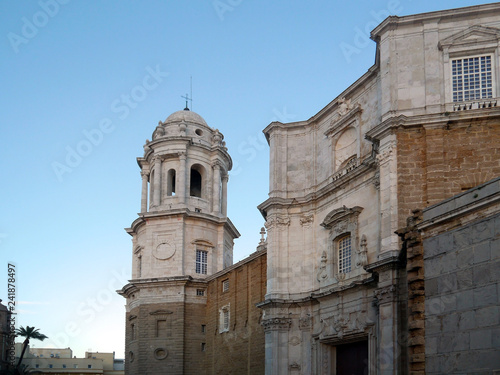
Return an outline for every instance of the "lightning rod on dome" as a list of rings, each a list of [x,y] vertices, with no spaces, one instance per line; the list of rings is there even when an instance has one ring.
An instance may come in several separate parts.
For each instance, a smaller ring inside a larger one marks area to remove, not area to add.
[[[186,92],[186,94],[185,96],[181,96],[182,99],[183,97],[186,101],[186,105],[184,109],[189,111],[190,110],[188,105],[188,101],[192,102],[191,103],[191,111],[193,108],[192,91],[192,75],[190,78],[190,89],[191,93],[190,98]]]

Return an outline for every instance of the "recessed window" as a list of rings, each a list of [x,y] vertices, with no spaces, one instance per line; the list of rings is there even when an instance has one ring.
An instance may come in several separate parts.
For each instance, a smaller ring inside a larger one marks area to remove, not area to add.
[[[207,274],[207,268],[208,252],[203,250],[196,250],[196,273],[201,274]]]
[[[190,196],[201,198],[202,198],[202,177],[201,172],[194,168],[191,168],[190,177]]]
[[[206,332],[206,326],[207,325],[203,324],[201,326],[201,332],[204,333]]]
[[[66,368],[68,367],[64,364],[63,363],[62,368]]]
[[[167,195],[170,196],[175,196],[176,188],[176,172],[174,169],[170,169],[167,174]]]
[[[226,292],[229,291],[229,280],[227,279],[223,281],[222,282],[222,292]]]
[[[90,370],[92,367],[92,365],[89,364],[88,367]]]
[[[205,352],[206,348],[206,343],[201,343],[201,351],[204,352]]]
[[[351,271],[351,235],[341,237],[337,242],[338,250],[338,264],[339,270],[338,268],[339,273],[347,273]]]
[[[203,131],[200,129],[196,129],[195,132],[198,136],[202,136],[203,135]]]
[[[199,296],[203,296],[205,295],[204,290],[205,289],[197,289],[196,291],[196,295]]]
[[[451,64],[452,72],[452,85],[453,101],[457,102],[482,99],[492,98],[493,94],[492,77],[492,59],[490,55],[472,57],[457,59],[453,59]]]
[[[219,311],[220,316],[219,317],[219,332],[221,333],[229,331],[230,317],[230,312],[229,305],[222,307]]]
[[[49,368],[53,368],[53,365],[51,364],[49,364]]]

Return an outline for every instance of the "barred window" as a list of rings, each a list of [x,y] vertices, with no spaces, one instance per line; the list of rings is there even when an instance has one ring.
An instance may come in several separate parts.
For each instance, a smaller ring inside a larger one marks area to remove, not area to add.
[[[229,279],[225,279],[227,280],[222,281],[222,292],[226,292],[229,291]]]
[[[491,55],[472,57],[452,60],[452,85],[453,101],[456,102],[492,98],[493,94],[492,77],[492,60]]]
[[[204,290],[205,289],[197,289],[196,291],[196,295],[199,296],[203,296],[205,295]]]
[[[342,237],[337,241],[338,247],[338,257],[339,273],[347,273],[351,271],[351,236],[347,235]]]
[[[208,252],[203,250],[196,250],[196,273],[201,274],[207,274],[207,266]]]

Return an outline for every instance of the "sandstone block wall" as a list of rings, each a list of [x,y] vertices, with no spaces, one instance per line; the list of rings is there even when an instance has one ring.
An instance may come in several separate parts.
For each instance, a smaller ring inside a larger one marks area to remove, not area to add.
[[[263,302],[266,291],[266,253],[264,252],[251,260],[238,267],[233,267],[227,272],[217,274],[215,278],[209,281],[208,290],[206,316],[206,374],[236,374],[241,375],[246,374],[253,375],[264,374],[264,330],[260,324],[262,310],[254,306],[259,302]],[[224,306],[228,306],[230,311],[229,324],[229,331],[221,333],[220,320],[220,311]],[[226,280],[230,283],[228,291],[223,292],[222,282]]]
[[[406,218],[411,215],[411,210],[429,206],[486,182],[500,175],[500,133],[497,129],[500,125],[499,120],[482,120],[454,121],[445,126],[438,128],[427,128],[423,126],[412,129],[405,129],[398,132],[398,165],[399,227],[404,226]]]

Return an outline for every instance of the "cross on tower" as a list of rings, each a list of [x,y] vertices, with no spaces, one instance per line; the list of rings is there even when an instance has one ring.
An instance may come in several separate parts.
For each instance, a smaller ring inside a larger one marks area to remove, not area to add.
[[[191,101],[191,106],[192,104],[192,98],[189,98],[188,94],[184,95],[186,96],[181,96],[182,99],[183,97],[186,101],[186,105],[185,110],[189,110],[188,103],[188,101]]]

